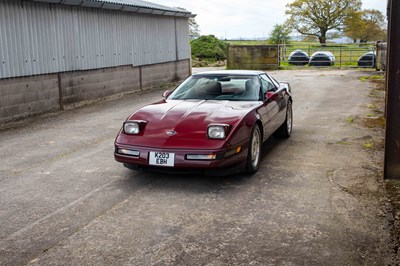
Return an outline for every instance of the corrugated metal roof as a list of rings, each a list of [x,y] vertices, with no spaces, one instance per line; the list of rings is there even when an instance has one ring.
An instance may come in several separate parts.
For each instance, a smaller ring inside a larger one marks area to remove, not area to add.
[[[76,8],[76,6],[39,4],[33,1],[24,1],[22,6],[20,1],[10,0],[0,0],[0,79],[7,78],[82,70],[99,69],[120,66],[141,66],[190,59],[189,29],[187,17],[159,16],[129,12],[120,12],[91,8]]]
[[[184,9],[177,8],[173,8],[145,1],[139,0],[105,0],[107,1],[99,0],[34,0],[32,1],[67,5],[76,5],[88,7],[117,10],[158,15],[176,16],[183,17],[195,17],[196,15]]]

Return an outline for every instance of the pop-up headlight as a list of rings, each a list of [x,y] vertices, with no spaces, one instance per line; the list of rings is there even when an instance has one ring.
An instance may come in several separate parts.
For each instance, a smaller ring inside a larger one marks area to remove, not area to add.
[[[209,138],[214,139],[222,139],[226,138],[228,131],[230,126],[226,124],[210,124],[208,127],[207,134]]]
[[[124,122],[123,127],[124,133],[133,135],[138,134],[139,134],[144,127],[147,123],[147,121],[139,120],[129,120]]]

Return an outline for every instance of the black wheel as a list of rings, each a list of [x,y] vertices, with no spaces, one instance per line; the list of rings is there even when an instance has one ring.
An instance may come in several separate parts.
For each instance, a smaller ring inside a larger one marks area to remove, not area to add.
[[[260,129],[258,125],[254,125],[251,135],[249,143],[247,159],[246,166],[246,172],[251,174],[256,172],[258,169],[260,164],[261,152],[262,141]]]
[[[274,136],[282,138],[288,138],[291,136],[293,119],[292,108],[292,104],[290,100],[289,100],[287,105],[286,118],[283,124],[278,128],[274,134]]]

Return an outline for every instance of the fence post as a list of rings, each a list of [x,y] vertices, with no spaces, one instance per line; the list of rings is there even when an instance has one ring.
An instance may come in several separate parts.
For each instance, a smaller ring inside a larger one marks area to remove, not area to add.
[[[281,44],[278,44],[278,67],[282,66],[281,65]]]

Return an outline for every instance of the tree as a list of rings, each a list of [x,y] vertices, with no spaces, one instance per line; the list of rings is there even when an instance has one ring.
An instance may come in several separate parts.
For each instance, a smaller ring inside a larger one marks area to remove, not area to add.
[[[198,38],[191,41],[190,44],[191,44],[192,56],[193,57],[201,59],[218,60],[225,60],[227,52],[227,44],[222,41],[218,39],[213,35],[203,35]]]
[[[300,34],[308,36],[314,36],[318,38],[320,43],[324,46],[328,37],[328,31],[335,30],[342,31],[346,19],[355,12],[361,9],[361,0],[295,0],[294,2],[287,5],[286,15],[290,15],[288,22],[291,27],[299,32]]]
[[[189,18],[189,31],[190,39],[195,39],[199,37],[200,37],[200,33],[199,26],[194,18],[190,17],[192,18]]]
[[[197,23],[194,17],[191,17],[188,19],[189,23],[189,35],[190,39],[195,39],[199,37],[200,35],[199,25]],[[176,7],[174,8],[184,11],[188,12],[187,11],[185,8],[180,7]]]
[[[270,34],[269,42],[273,44],[281,44],[288,43],[289,39],[290,41],[290,36],[291,30],[287,25],[283,24],[276,24]]]
[[[365,26],[361,17],[363,12],[359,11],[355,12],[345,20],[345,27],[344,34],[348,37],[352,39],[353,39],[354,43],[361,38],[360,37],[360,33],[363,27]]]
[[[386,39],[387,35],[387,34],[386,30],[387,26],[385,22],[385,16],[378,10],[370,9],[368,9],[363,11],[362,19],[366,25],[366,29],[363,36],[359,39],[363,42],[372,41],[382,40]]]
[[[346,19],[345,24],[346,26],[345,31],[345,35],[353,39],[355,41],[360,40],[360,42],[364,42],[382,40],[386,40],[386,27],[385,18],[383,14],[379,10],[371,9],[367,9],[359,12],[356,12],[353,16]]]

